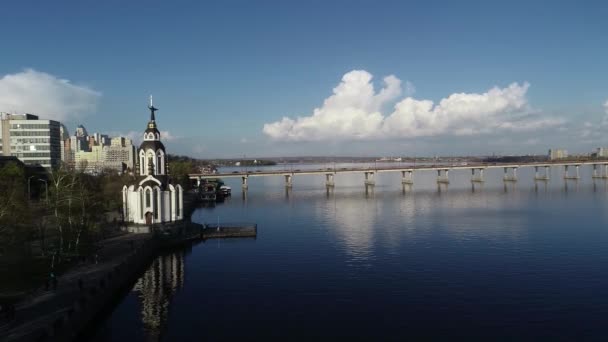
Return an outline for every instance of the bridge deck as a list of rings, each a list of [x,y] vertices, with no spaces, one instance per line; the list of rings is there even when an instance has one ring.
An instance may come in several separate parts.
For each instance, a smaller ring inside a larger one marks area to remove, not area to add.
[[[206,174],[189,174],[189,179],[210,179],[215,178],[246,177],[254,177],[284,175],[318,175],[348,173],[360,173],[371,172],[375,173],[386,172],[433,171],[442,170],[461,170],[503,168],[545,167],[560,166],[608,165],[608,161],[586,161],[584,162],[570,162],[548,163],[531,163],[509,164],[478,164],[456,165],[427,165],[400,167],[353,168],[341,168],[337,169],[331,168],[327,168],[315,170],[283,170],[261,171],[236,172],[228,173]]]

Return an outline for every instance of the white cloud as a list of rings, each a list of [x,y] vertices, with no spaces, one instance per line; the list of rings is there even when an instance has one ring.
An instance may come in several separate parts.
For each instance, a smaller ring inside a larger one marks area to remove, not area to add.
[[[263,132],[272,138],[280,140],[324,140],[334,138],[368,138],[377,134],[381,129],[383,117],[379,110],[386,103],[397,98],[401,93],[401,81],[392,75],[384,78],[385,87],[376,93],[371,82],[372,74],[362,70],[355,70],[344,75],[340,84],[333,89],[333,95],[326,99],[321,108],[316,108],[311,116],[299,117],[295,120],[285,117],[280,121],[264,125]]]
[[[170,131],[162,131],[162,130],[160,131],[161,137],[161,141],[165,141],[169,142],[174,141],[177,139],[179,139],[179,136],[177,136],[173,135]]]
[[[21,72],[13,74],[8,74],[0,78],[0,111],[4,112],[37,114],[42,118],[63,121],[80,118],[85,115],[94,111],[98,100],[101,95],[99,92],[84,86],[75,85],[69,80],[61,79],[49,74],[31,69],[27,69]]]
[[[444,98],[437,104],[430,100],[419,100],[410,96],[415,90],[410,83],[406,81],[406,97],[396,104],[393,112],[385,116],[381,112],[383,105],[397,99],[401,94],[401,81],[393,75],[384,78],[385,87],[376,93],[372,81],[372,75],[365,71],[355,70],[344,75],[340,84],[333,90],[334,94],[325,100],[322,107],[315,109],[312,115],[293,119],[286,117],[279,121],[265,124],[263,130],[266,135],[277,140],[306,141],[335,140],[355,140],[393,138],[405,138],[425,136],[486,134],[502,130],[522,132],[561,125],[564,120],[553,118],[542,118],[531,110],[526,97],[529,84],[513,83],[505,88],[495,87],[484,93],[457,93]]]

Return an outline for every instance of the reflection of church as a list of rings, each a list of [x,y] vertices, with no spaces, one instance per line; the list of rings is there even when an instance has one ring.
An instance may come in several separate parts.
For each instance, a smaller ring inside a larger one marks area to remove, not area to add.
[[[177,291],[183,287],[184,279],[184,251],[174,253],[160,256],[156,258],[148,269],[140,278],[134,286],[133,291],[138,293],[141,303],[142,321],[147,334],[149,341],[160,341],[163,333],[167,324],[170,302]]]
[[[123,201],[123,213],[125,221],[143,224],[149,224],[176,221],[183,219],[183,191],[180,185],[174,186],[170,184],[168,163],[164,145],[160,140],[160,134],[155,121],[155,113],[157,109],[152,104],[152,97],[149,108],[151,113],[151,117],[144,134],[144,140],[141,144],[137,154],[135,171],[137,176],[137,182],[129,186],[124,186],[122,191]]]

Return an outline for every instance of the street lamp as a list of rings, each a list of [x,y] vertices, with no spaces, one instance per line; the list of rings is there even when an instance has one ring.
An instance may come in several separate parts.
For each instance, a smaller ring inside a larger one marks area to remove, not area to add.
[[[42,179],[37,179],[41,182],[44,182],[45,186],[45,191],[46,201],[47,206],[49,202],[48,199],[48,183],[47,181]]]
[[[31,177],[32,178],[36,176],[31,176],[29,177],[28,178],[28,183],[27,181],[28,187],[28,200],[31,200],[30,184]]]

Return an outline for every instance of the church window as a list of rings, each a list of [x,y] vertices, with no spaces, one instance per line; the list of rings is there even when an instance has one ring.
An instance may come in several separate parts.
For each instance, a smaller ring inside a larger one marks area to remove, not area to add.
[[[139,199],[140,209],[140,218],[143,219],[144,217],[144,210],[143,206],[144,200],[144,195],[142,190],[140,188],[139,193],[140,201]]]
[[[175,190],[175,201],[176,215],[179,216],[180,208],[179,197],[180,199],[180,188],[178,185]]]
[[[150,207],[151,203],[151,192],[148,188],[146,191],[146,207]]]
[[[153,193],[153,210],[155,219],[159,219],[159,215],[158,200],[158,193],[159,192],[155,191]]]

